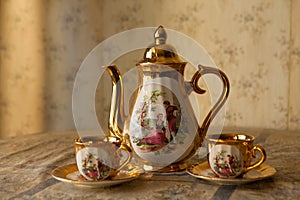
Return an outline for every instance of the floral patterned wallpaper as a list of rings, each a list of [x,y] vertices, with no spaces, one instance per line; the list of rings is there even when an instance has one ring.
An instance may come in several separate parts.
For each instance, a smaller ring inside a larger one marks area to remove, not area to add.
[[[30,133],[45,131],[74,129],[74,124],[72,116],[72,92],[74,80],[80,65],[89,52],[99,43],[105,39],[119,32],[139,27],[155,27],[161,24],[167,28],[179,31],[194,39],[206,49],[218,67],[222,69],[229,76],[231,84],[231,92],[226,107],[225,127],[252,127],[278,129],[300,130],[300,110],[298,103],[300,98],[299,87],[300,72],[299,68],[300,60],[300,2],[296,0],[254,0],[250,1],[242,0],[184,0],[125,0],[52,0],[48,1],[32,0],[25,1],[19,0],[0,0],[0,136],[6,137]],[[102,80],[98,89],[97,104],[98,115],[100,123],[105,124],[107,119],[110,96],[100,91],[110,91],[110,84]],[[132,56],[132,62],[122,60],[116,61],[124,72],[132,68],[134,62],[142,56],[137,53]]]

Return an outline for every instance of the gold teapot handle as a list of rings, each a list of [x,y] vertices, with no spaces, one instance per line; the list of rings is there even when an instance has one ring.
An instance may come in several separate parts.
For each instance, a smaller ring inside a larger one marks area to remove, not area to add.
[[[202,65],[198,65],[198,69],[199,69],[193,76],[190,82],[189,82],[196,93],[201,94],[205,93],[205,90],[203,89],[198,86],[198,82],[202,75],[209,74],[213,74],[219,77],[222,81],[223,85],[223,89],[221,94],[219,98],[216,103],[211,109],[204,120],[200,129],[198,132],[200,134],[201,139],[205,139],[204,138],[207,132],[209,126],[211,122],[218,112],[222,107],[226,101],[228,97],[230,89],[230,85],[229,80],[225,73],[222,71],[216,68],[203,66]]]

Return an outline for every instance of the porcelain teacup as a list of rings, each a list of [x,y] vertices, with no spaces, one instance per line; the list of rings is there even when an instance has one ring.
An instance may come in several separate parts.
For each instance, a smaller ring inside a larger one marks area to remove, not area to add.
[[[218,177],[223,178],[233,178],[237,177],[246,173],[250,170],[261,165],[265,161],[266,157],[266,153],[263,147],[259,145],[253,145],[255,138],[254,136],[244,134],[236,133],[229,133],[231,134],[211,135],[206,137],[208,154],[207,157],[209,165],[212,170]],[[256,150],[260,155],[260,159],[254,159]]]
[[[78,169],[81,175],[85,178],[90,181],[99,181],[104,180],[110,177],[116,176],[120,170],[126,166],[131,160],[131,153],[129,148],[116,142],[110,142],[108,137],[96,136],[89,137],[83,137],[75,139],[75,143],[76,161]],[[128,155],[123,159],[124,155],[122,152],[124,152]]]

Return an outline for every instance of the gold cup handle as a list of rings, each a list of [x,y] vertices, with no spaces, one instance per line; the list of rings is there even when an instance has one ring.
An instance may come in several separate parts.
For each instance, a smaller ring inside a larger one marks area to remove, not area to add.
[[[251,155],[255,155],[255,151],[258,151],[261,155],[260,159],[246,168],[246,172],[256,167],[257,167],[263,163],[266,159],[266,153],[263,147],[259,145],[255,145],[251,150]]]
[[[127,145],[123,143],[118,149],[118,154],[120,154],[120,151],[125,151],[127,154],[127,159],[118,167],[119,168],[115,170],[117,174],[122,168],[123,168],[130,162],[132,157],[131,150]]]
[[[200,129],[198,132],[200,135],[201,133],[200,138],[203,140],[207,132],[209,126],[211,122],[218,112],[222,107],[226,101],[228,97],[230,89],[230,85],[229,80],[225,73],[222,71],[216,68],[203,66],[202,65],[198,65],[198,69],[199,69],[193,76],[190,82],[189,82],[193,89],[196,93],[201,94],[205,93],[205,90],[199,87],[198,84],[199,79],[205,74],[213,74],[219,77],[222,81],[223,85],[223,89],[221,94],[219,98],[216,103],[211,109],[204,120]]]

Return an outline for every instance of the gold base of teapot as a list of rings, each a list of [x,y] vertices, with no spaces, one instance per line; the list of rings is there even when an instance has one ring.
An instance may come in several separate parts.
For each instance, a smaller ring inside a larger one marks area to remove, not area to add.
[[[152,166],[144,165],[144,170],[147,172],[156,174],[173,173],[177,173],[184,172],[189,165],[185,162],[182,162],[178,163],[174,163],[162,168],[156,168]]]
[[[185,171],[188,166],[187,163],[174,163],[170,165],[161,169],[155,171],[155,172],[160,173],[167,173],[180,172]]]

